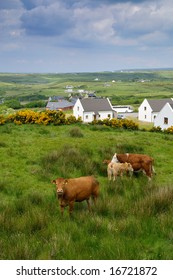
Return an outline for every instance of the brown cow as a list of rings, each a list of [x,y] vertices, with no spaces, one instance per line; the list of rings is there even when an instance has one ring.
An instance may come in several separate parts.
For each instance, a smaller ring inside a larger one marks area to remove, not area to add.
[[[150,180],[154,171],[153,164],[153,158],[147,155],[141,154],[131,154],[127,153],[123,154],[116,154],[118,153],[114,154],[113,159],[112,157],[112,162],[119,162],[123,163],[126,162],[131,163],[132,167],[135,172],[138,171],[142,170]]]
[[[90,197],[92,197],[95,204],[99,193],[99,182],[92,176],[86,176],[84,177],[74,178],[70,179],[58,178],[57,179],[52,181],[52,183],[56,184],[56,188],[57,196],[60,202],[61,213],[63,214],[64,210],[64,207],[69,206],[69,214],[71,215],[72,212],[74,207],[74,202],[80,202],[86,200],[87,202],[89,212],[91,208],[90,205],[90,200],[89,202]]]

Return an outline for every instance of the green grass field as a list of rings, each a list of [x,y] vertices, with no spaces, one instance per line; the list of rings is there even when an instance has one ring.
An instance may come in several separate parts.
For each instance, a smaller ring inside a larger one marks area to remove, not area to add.
[[[173,175],[172,170],[173,136],[162,133],[153,133],[146,131],[128,131],[101,126],[75,125],[63,126],[24,125],[18,126],[11,123],[0,126],[0,255],[0,259],[58,259],[62,260],[77,259],[116,259],[173,259],[173,232],[172,228],[173,218]],[[26,103],[35,100],[47,100],[49,96],[56,95],[68,96],[65,90],[66,85],[72,85],[75,91],[82,89],[95,91],[98,96],[109,97],[113,105],[120,104],[126,104],[133,105],[136,110],[144,98],[161,98],[172,97],[173,81],[173,71],[164,71],[109,72],[95,73],[43,74],[0,74],[0,101],[15,99]],[[100,183],[100,194],[96,208],[92,206],[92,213],[88,214],[86,202],[76,203],[72,219],[68,214],[68,209],[65,209],[64,217],[61,217],[59,206],[55,193],[55,185],[51,184],[51,180],[60,177],[71,178],[94,174]],[[154,157],[156,174],[150,183],[143,174],[136,174],[131,178],[126,177],[118,178],[116,182],[108,182],[106,168],[101,162],[105,159],[110,159],[115,152],[144,153]],[[151,128],[149,124],[141,123],[138,127],[147,129]],[[5,111],[2,103],[0,110]]]
[[[173,185],[172,161],[173,147],[173,135],[166,135],[162,133],[153,133],[145,131],[127,131],[97,126],[77,125],[78,133],[74,133],[75,125],[63,126],[23,125],[6,124],[0,127],[0,168],[1,172],[0,181],[0,259],[57,259],[61,260],[78,259],[100,260],[105,259],[146,259],[167,260],[173,258]],[[59,205],[55,193],[55,185],[51,184],[51,180],[60,177],[71,178],[94,174],[100,183],[100,193],[96,208],[92,205],[92,213],[88,214],[86,202],[76,203],[74,209],[72,219],[68,214],[68,209],[65,209],[64,218],[60,214]],[[117,178],[116,182],[108,182],[106,168],[101,161],[111,158],[115,152],[145,153],[153,157],[155,161],[155,169],[157,174],[153,177],[151,182],[142,174],[135,175],[131,178],[127,177]]]
[[[111,72],[89,73],[78,73],[56,74],[6,74],[0,73],[0,100],[4,99],[8,101],[12,99],[17,99],[18,101],[26,103],[35,100],[39,101],[43,100],[47,101],[49,96],[59,95],[67,97],[69,95],[64,91],[67,85],[73,85],[74,96],[79,89],[84,89],[90,91],[94,91],[97,96],[105,97],[109,97],[113,105],[125,104],[132,105],[137,110],[138,107],[145,98],[154,99],[167,98],[172,97],[173,83],[173,70],[156,71],[142,70],[140,71],[128,72]]]

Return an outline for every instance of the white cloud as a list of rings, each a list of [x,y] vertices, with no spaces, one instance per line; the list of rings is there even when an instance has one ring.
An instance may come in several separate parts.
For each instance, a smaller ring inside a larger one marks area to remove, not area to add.
[[[22,65],[28,65],[34,61],[36,62],[32,65],[44,65],[51,68],[66,67],[66,69],[74,67],[76,72],[76,68],[83,69],[85,67],[103,67],[116,69],[116,63],[126,65],[130,68],[130,64],[136,66],[141,63],[145,65],[151,61],[157,65],[167,63],[171,64],[171,60],[167,58],[165,62],[159,53],[167,53],[172,54],[172,48],[173,4],[172,0],[149,0],[140,1],[136,0],[126,1],[119,1],[107,0],[97,1],[86,0],[82,1],[78,0],[22,0],[23,6],[19,0],[7,0],[5,8],[0,4],[0,23],[1,51],[3,50],[1,58],[5,57],[5,53],[11,51],[11,56],[16,56],[17,61],[28,61]],[[153,53],[157,58],[153,59]],[[70,60],[71,66],[68,65]]]

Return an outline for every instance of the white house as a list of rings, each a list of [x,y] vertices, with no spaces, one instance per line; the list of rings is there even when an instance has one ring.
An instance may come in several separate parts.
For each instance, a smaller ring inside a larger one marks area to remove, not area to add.
[[[168,102],[169,103],[173,101],[173,99],[171,98],[167,99],[150,100],[144,99],[144,100],[138,109],[138,118],[140,121],[153,122],[155,122],[154,121],[158,114],[166,103]]]
[[[118,113],[129,113],[133,112],[133,110],[131,106],[129,105],[117,105],[113,106],[114,111],[116,111]]]
[[[81,117],[82,121],[88,123],[93,121],[94,120],[102,120],[108,118],[112,119],[113,118],[115,117],[115,112],[114,112],[111,104],[108,98],[103,99],[101,98],[85,98],[81,99],[78,99],[75,104],[73,108],[73,114],[76,118]]]
[[[167,102],[163,108],[162,108],[160,112],[157,116],[154,121],[154,125],[155,127],[160,126],[162,130],[169,128],[171,126],[173,126],[173,102],[171,103]]]

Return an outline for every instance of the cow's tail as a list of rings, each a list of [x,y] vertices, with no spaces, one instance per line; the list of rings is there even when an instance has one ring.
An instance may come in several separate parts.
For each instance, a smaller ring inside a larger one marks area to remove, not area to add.
[[[151,172],[152,176],[154,173],[156,175],[155,169],[154,166],[154,159],[152,159],[151,164]]]
[[[152,165],[152,174],[156,175],[156,173],[155,169],[153,165],[153,162]]]

